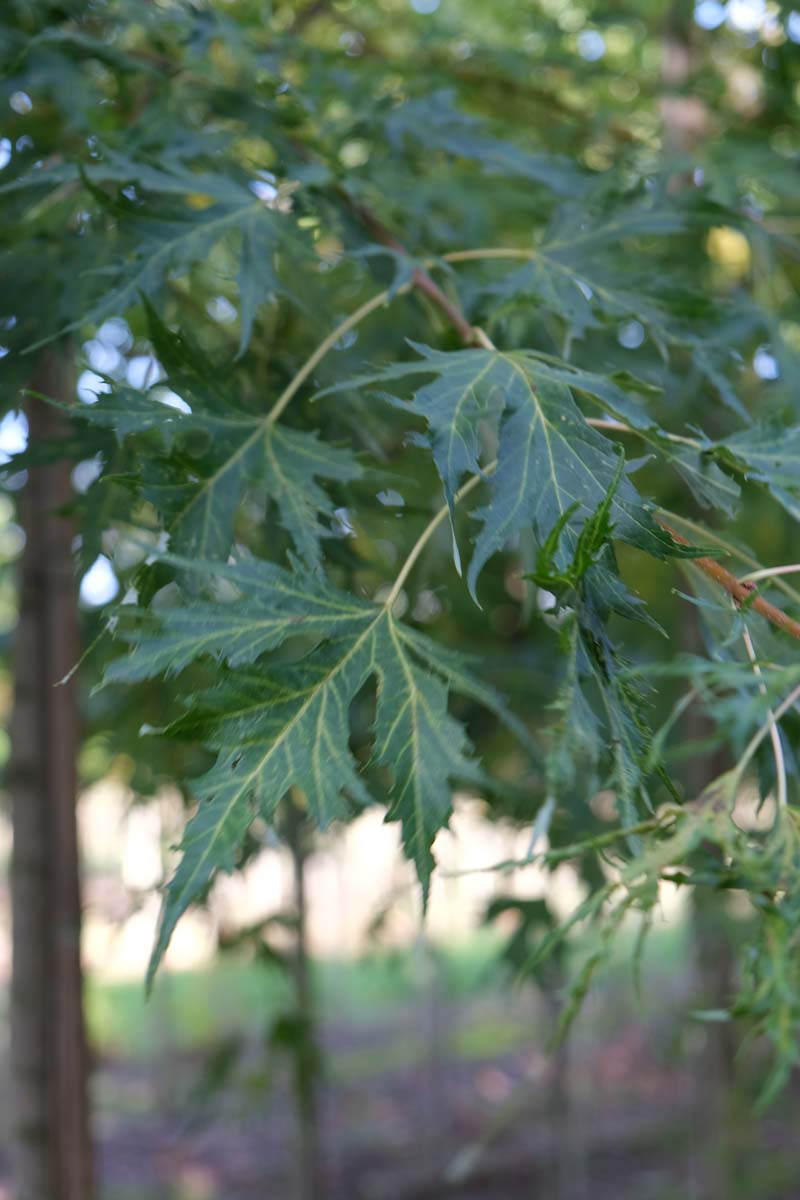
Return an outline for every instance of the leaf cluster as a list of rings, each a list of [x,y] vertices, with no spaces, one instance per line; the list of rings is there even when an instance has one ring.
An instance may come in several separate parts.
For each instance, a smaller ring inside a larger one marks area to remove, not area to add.
[[[783,575],[760,574],[773,608],[743,604],[733,575],[787,555],[799,513],[795,197],[782,184],[780,137],[766,152],[776,192],[757,187],[709,144],[689,163],[670,152],[635,18],[624,55],[642,90],[632,117],[612,62],[576,58],[573,34],[547,9],[531,42],[516,5],[464,5],[465,31],[392,5],[139,4],[101,0],[92,5],[12,4],[0,19],[9,150],[0,183],[3,357],[8,411],[50,344],[69,344],[84,369],[69,443],[28,447],[9,477],[59,453],[94,473],[74,499],[83,568],[103,552],[118,571],[124,602],[102,619],[88,668],[107,684],[88,704],[107,723],[115,695],[119,727],[158,726],[146,749],[168,777],[179,772],[164,745],[194,746],[206,769],[180,780],[194,806],[166,892],[151,976],[182,913],[247,856],[256,829],[275,825],[290,793],[320,829],[382,804],[427,895],[457,787],[483,797],[489,815],[512,814],[550,842],[545,861],[577,861],[592,890],[567,927],[543,939],[542,954],[585,917],[600,922],[600,940],[564,1013],[566,1023],[630,910],[653,911],[661,879],[747,894],[762,925],[737,1008],[771,1036],[785,1065],[797,1032],[790,958],[800,926],[788,878],[795,851],[797,661],[790,638],[800,599]],[[711,753],[737,763],[720,806],[703,791]],[[775,811],[770,835],[745,834],[734,818],[745,802]],[[700,713],[711,729],[687,749],[675,736],[686,713]],[[718,114],[728,148],[746,141],[720,93]],[[718,89],[718,60],[710,53],[700,69],[704,97]],[[778,604],[788,611],[780,633],[766,627]]]

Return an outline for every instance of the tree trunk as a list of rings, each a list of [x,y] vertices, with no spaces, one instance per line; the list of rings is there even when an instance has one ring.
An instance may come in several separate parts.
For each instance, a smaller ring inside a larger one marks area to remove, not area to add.
[[[323,1193],[323,1175],[319,1109],[319,1061],[313,989],[308,948],[306,865],[308,856],[307,831],[304,814],[293,799],[286,807],[285,837],[292,859],[293,903],[296,923],[292,970],[294,993],[295,1043],[293,1053],[296,1130],[296,1142],[294,1158],[294,1193],[296,1200],[317,1200]]]
[[[556,1049],[551,1057],[549,1085],[546,1099],[548,1120],[550,1128],[550,1163],[552,1193],[557,1200],[585,1200],[589,1195],[587,1157],[580,1121],[576,1117],[570,1083],[569,1035]],[[554,985],[543,987],[544,999],[548,1010],[550,1028],[556,1031],[563,1004]]]
[[[690,1166],[693,1194],[706,1200],[726,1200],[735,1193],[737,1151],[743,1132],[737,1119],[735,1062],[736,1038],[732,1023],[712,1023],[697,1026],[693,1070],[694,1077],[692,1130],[693,1136],[692,1162]],[[735,992],[734,954],[729,920],[726,915],[725,897],[700,887],[692,890],[691,933],[698,1008],[727,1009]],[[729,756],[722,749],[707,759],[695,759],[688,765],[685,775],[687,799],[693,800],[730,766]],[[691,708],[681,723],[686,739],[701,741],[714,733],[713,721]],[[704,649],[695,614],[688,611],[682,638],[684,648],[694,654]]]
[[[57,512],[71,497],[68,463],[32,468],[20,498],[19,517],[26,536],[20,575],[20,614],[14,653],[15,700],[12,721],[12,749],[9,770],[13,832],[11,880],[13,915],[13,970],[11,990],[12,1067],[14,1087],[12,1170],[15,1200],[91,1200],[91,1179],[87,1099],[86,1043],[83,1019],[80,944],[81,917],[76,819],[76,759],[79,735],[78,700],[74,681],[56,687],[78,658],[78,633],[70,522]],[[54,350],[44,354],[31,388],[68,403],[74,395],[74,378],[69,353]],[[63,419],[55,408],[34,399],[28,406],[30,444],[63,435]]]

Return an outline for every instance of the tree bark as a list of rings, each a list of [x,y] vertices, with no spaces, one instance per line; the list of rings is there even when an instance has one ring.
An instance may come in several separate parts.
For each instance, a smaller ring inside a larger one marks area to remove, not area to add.
[[[319,1057],[311,967],[308,945],[308,920],[306,885],[306,866],[308,855],[307,832],[303,813],[292,799],[287,805],[285,835],[292,863],[293,903],[296,921],[292,968],[294,995],[294,1013],[297,1023],[294,1053],[294,1078],[296,1133],[294,1161],[294,1194],[297,1200],[315,1200],[324,1193],[319,1106]]]
[[[693,1146],[690,1173],[693,1195],[709,1200],[726,1200],[735,1190],[737,1155],[743,1132],[737,1119],[735,1058],[737,1046],[734,1026],[730,1023],[711,1023],[695,1028],[699,1048],[695,1050],[693,1067],[694,1083],[692,1130]],[[691,935],[698,1008],[727,1009],[735,992],[735,969],[730,923],[726,915],[725,894],[716,894],[701,887],[692,890]],[[694,760],[686,767],[685,782],[689,801],[698,797],[708,785],[730,767],[729,755],[722,749],[708,758]],[[692,709],[683,719],[682,726],[686,739],[700,741],[713,735],[715,727],[709,717]],[[702,653],[704,647],[696,616],[689,610],[684,626],[682,640],[684,648],[692,653]]]
[[[32,468],[20,497],[19,519],[27,538],[20,571],[20,614],[14,649],[15,692],[9,772],[13,834],[11,878],[13,969],[11,991],[12,1068],[14,1088],[12,1167],[15,1200],[89,1200],[92,1193],[87,1092],[87,1055],[83,1015],[80,946],[81,913],[76,816],[76,762],[79,734],[78,700],[75,681],[56,686],[78,659],[79,645],[71,524],[58,510],[69,501],[71,493],[68,462]],[[51,349],[42,358],[31,389],[69,403],[74,396],[74,377],[69,352]],[[30,444],[62,436],[64,422],[57,409],[34,398],[27,407]]]

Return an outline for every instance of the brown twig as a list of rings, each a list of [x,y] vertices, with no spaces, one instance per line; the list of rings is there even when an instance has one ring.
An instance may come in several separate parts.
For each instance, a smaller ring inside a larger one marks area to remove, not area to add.
[[[479,340],[479,334],[470,323],[458,305],[449,298],[425,269],[417,267],[412,272],[413,282],[444,314],[457,332],[466,346],[475,345]],[[350,203],[356,216],[382,245],[406,257],[411,257],[407,249],[382,223],[368,208]]]
[[[295,35],[301,31],[309,24],[318,18],[330,12],[331,6],[327,0],[313,0],[308,6],[295,14],[294,20],[293,31]]]
[[[783,611],[761,597],[753,594],[754,590],[752,583],[739,581],[736,576],[715,560],[707,557],[698,557],[691,562],[727,591],[738,604],[746,604],[773,624],[796,639],[800,640],[800,622],[792,618]],[[657,518],[664,529],[669,532],[675,541],[684,546],[689,546],[693,544],[662,519]]]

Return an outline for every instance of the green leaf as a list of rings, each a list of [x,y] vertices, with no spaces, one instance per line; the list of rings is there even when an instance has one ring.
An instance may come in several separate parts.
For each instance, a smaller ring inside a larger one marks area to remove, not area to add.
[[[487,174],[521,179],[546,186],[559,195],[574,197],[585,189],[588,177],[572,160],[563,155],[530,153],[506,140],[493,136],[483,121],[460,111],[453,105],[454,93],[444,88],[429,96],[412,99],[395,109],[386,122],[386,134],[399,151],[408,140],[428,150],[437,150],[478,163]]]
[[[123,182],[127,173],[131,186],[144,193],[145,199],[130,200],[109,194],[94,182],[89,172],[83,174],[84,184],[100,207],[115,216],[117,239],[106,239],[111,261],[92,273],[102,284],[101,298],[89,302],[78,323],[99,322],[107,316],[126,312],[144,296],[154,300],[163,292],[169,276],[208,261],[222,241],[238,261],[237,279],[240,297],[239,357],[248,346],[258,305],[274,296],[293,298],[286,279],[291,270],[308,269],[308,249],[291,215],[269,206],[241,182],[230,176],[196,173],[180,167],[169,170],[112,158],[111,164],[97,173],[103,178],[111,174]],[[90,273],[86,280],[96,293],[100,290]]]
[[[576,527],[603,502],[614,479],[618,460],[614,445],[586,423],[567,386],[557,380],[566,373],[526,351],[471,350],[447,353],[414,344],[422,358],[416,362],[393,364],[383,371],[328,388],[321,395],[351,387],[433,373],[436,381],[422,387],[404,408],[425,417],[430,430],[433,454],[450,506],[463,473],[480,471],[480,424],[499,435],[496,470],[488,484],[491,501],[475,515],[483,523],[467,576],[472,594],[483,563],[523,528],[531,525],[540,543],[570,508],[575,510],[569,526]],[[656,524],[629,479],[623,478],[613,500],[611,515],[617,537],[660,557],[682,552],[669,535]],[[584,390],[618,394],[612,381],[596,381],[585,371],[577,375]]]
[[[800,520],[800,426],[787,427],[774,422],[752,426],[716,444],[715,450],[723,462],[742,472],[747,478],[765,485],[777,502],[796,520]]]
[[[536,351],[525,351],[526,369],[531,379],[537,383],[548,382],[564,385],[586,396],[597,406],[638,430],[650,429],[654,424],[652,416],[641,406],[641,402],[652,402],[661,395],[661,389],[624,371],[616,371],[609,374],[599,374],[559,358]]]
[[[295,430],[243,409],[228,380],[227,365],[217,367],[182,334],[175,334],[148,308],[151,336],[157,354],[169,377],[145,393],[109,381],[113,391],[100,397],[96,404],[77,407],[74,415],[87,422],[113,428],[119,439],[130,439],[140,461],[141,493],[162,514],[173,553],[190,558],[225,560],[232,544],[235,517],[245,493],[251,488],[260,488],[276,507],[280,524],[289,534],[302,561],[308,568],[316,568],[321,562],[321,540],[331,533],[321,519],[330,519],[336,506],[318,481],[346,483],[361,477],[362,469],[352,451],[321,440],[315,431]],[[166,382],[192,404],[188,411],[167,406],[158,399]],[[159,437],[168,453],[154,452],[152,435]]]
[[[96,402],[79,407],[71,406],[69,410],[79,421],[111,430],[120,444],[133,435],[156,431],[167,446],[171,446],[174,438],[181,428],[179,411],[159,399],[160,392],[156,387],[144,392],[106,378],[111,391],[98,394]],[[223,417],[220,424],[231,425]]]
[[[197,736],[219,755],[216,764],[193,785],[200,807],[188,828],[181,863],[169,888],[151,970],[155,970],[181,912],[204,891],[217,869],[231,869],[235,851],[256,812],[269,821],[289,788],[300,788],[319,827],[348,814],[344,793],[363,805],[370,801],[349,746],[349,707],[367,680],[378,681],[373,760],[390,774],[387,820],[400,821],[405,852],[414,861],[426,898],[434,863],[431,848],[435,835],[450,819],[452,781],[485,782],[462,725],[447,712],[450,690],[476,698],[521,730],[496,694],[473,678],[460,657],[399,624],[385,606],[363,603],[333,589],[318,578],[297,576],[267,562],[230,567],[201,563],[195,568],[224,580],[242,594],[225,606],[196,601],[159,615],[129,613],[135,624],[122,635],[134,646],[130,655],[109,667],[107,681],[127,682],[184,666],[197,656],[208,655],[221,662],[219,685],[196,700],[171,728],[173,734]],[[316,646],[295,666],[255,662],[259,655],[297,634],[314,639]],[[238,670],[232,666],[256,663]]]
[[[662,457],[673,466],[684,480],[698,503],[705,508],[715,507],[730,517],[735,515],[741,493],[737,482],[718,466],[713,457],[713,444],[701,437],[697,447],[672,440],[661,431],[653,428],[646,436],[646,440],[657,447]]]
[[[608,488],[594,512],[587,518],[574,542],[572,560],[563,571],[558,572],[555,561],[562,556],[559,552],[562,535],[566,533],[572,513],[577,510],[579,503],[575,502],[561,516],[542,545],[537,561],[537,574],[544,577],[537,579],[541,586],[548,587],[551,583],[555,586],[579,587],[610,541],[613,525],[610,516],[614,500],[621,482],[625,463],[624,455],[620,449],[617,456],[617,465]]]
[[[235,804],[229,804],[225,796],[221,795],[209,803],[200,805],[197,812],[187,825],[181,843],[182,857],[165,893],[157,936],[147,973],[147,988],[151,987],[159,963],[168,945],[178,920],[189,905],[200,896],[218,871],[230,872],[235,868],[239,851],[247,831],[255,815],[250,797],[242,795]]]
[[[447,714],[448,686],[458,687],[461,675],[440,677],[419,666],[411,652],[413,644],[405,637],[403,628],[389,616],[375,648],[375,667],[380,677],[375,735],[375,756],[394,773],[388,820],[400,820],[405,853],[415,864],[426,901],[434,862],[430,849],[437,831],[447,824],[451,811],[451,780],[470,781],[479,786],[483,780],[482,771],[469,755],[471,748],[463,726]]]
[[[661,773],[639,690],[607,631],[608,621],[612,612],[664,632],[648,613],[639,598],[629,593],[620,577],[610,539],[612,529],[609,518],[623,463],[622,456],[612,488],[583,528],[576,541],[571,562],[560,571],[557,567],[558,540],[566,527],[562,524],[547,541],[538,555],[536,581],[553,590],[564,607],[567,620],[561,632],[562,649],[566,658],[566,674],[554,707],[560,713],[555,742],[548,757],[547,774],[551,792],[559,795],[574,786],[579,769],[586,785],[585,769],[591,768],[593,780],[603,764],[610,763],[606,783],[614,788],[626,822],[635,821],[640,802],[649,810],[650,804],[645,785],[646,775],[655,769]]]
[[[550,785],[557,797],[570,792],[580,778],[582,794],[596,789],[597,783],[614,789],[624,821],[629,824],[650,808],[646,779],[651,738],[642,709],[641,697],[624,675],[624,663],[606,635],[598,642],[587,624],[587,614],[583,603],[572,616],[563,637],[566,654],[566,673],[554,707],[560,715],[555,738],[548,758],[547,771]]]
[[[659,279],[647,275],[639,257],[621,258],[619,247],[624,240],[685,233],[693,222],[692,208],[656,189],[640,189],[629,196],[609,195],[602,187],[592,203],[583,200],[560,206],[539,246],[532,247],[530,260],[486,287],[486,294],[496,300],[508,302],[535,299],[548,311],[562,318],[573,337],[583,338],[588,329],[600,326],[599,314],[616,318],[635,317],[662,333],[671,316],[665,292],[658,287]]]
[[[321,560],[320,541],[331,533],[319,518],[331,517],[336,505],[318,484],[317,479],[345,483],[361,477],[361,467],[351,451],[322,442],[316,433],[293,430],[241,412],[224,419],[199,413],[169,415],[158,422],[163,406],[154,400],[155,419],[145,410],[141,415],[130,407],[123,423],[126,429],[145,432],[155,427],[178,446],[170,458],[143,454],[142,493],[163,516],[172,549],[178,555],[225,559],[232,544],[236,514],[247,489],[258,485],[275,504],[281,525],[289,534],[306,566],[317,567]],[[190,455],[181,449],[182,441],[198,430],[209,435],[204,452]]]
[[[615,183],[602,182],[594,194],[560,206],[538,245],[531,248],[530,258],[483,287],[494,320],[509,308],[530,307],[532,301],[564,322],[569,339],[583,339],[588,331],[606,328],[610,320],[637,320],[647,329],[664,358],[672,346],[689,352],[696,371],[713,385],[726,405],[746,419],[748,414],[725,372],[738,362],[733,347],[761,324],[761,317],[747,300],[723,303],[698,290],[695,277],[676,251],[674,238],[717,225],[742,226],[741,216],[712,201],[703,191],[669,192],[663,179],[636,188],[628,194],[617,191]]]
[[[198,563],[170,555],[161,560],[202,577],[207,586],[212,579],[226,583],[227,601],[218,593],[214,601],[197,600],[161,611],[157,617],[145,610],[119,608],[120,627],[117,636],[132,646],[132,652],[111,662],[105,672],[105,682],[131,683],[161,675],[175,675],[203,654],[233,666],[250,664],[294,635],[317,640],[347,634],[375,615],[375,606],[336,591],[315,576],[301,579],[278,565],[260,560],[231,566],[210,562]]]
[[[617,372],[609,376],[595,374],[553,357],[527,352],[532,378],[562,383],[581,393],[598,409],[632,428],[643,441],[650,446],[682,476],[698,502],[704,507],[716,507],[730,516],[735,513],[740,494],[738,484],[716,464],[714,460],[714,444],[699,431],[691,438],[666,432],[638,402],[635,397],[651,400],[660,395],[660,390],[624,372]]]

